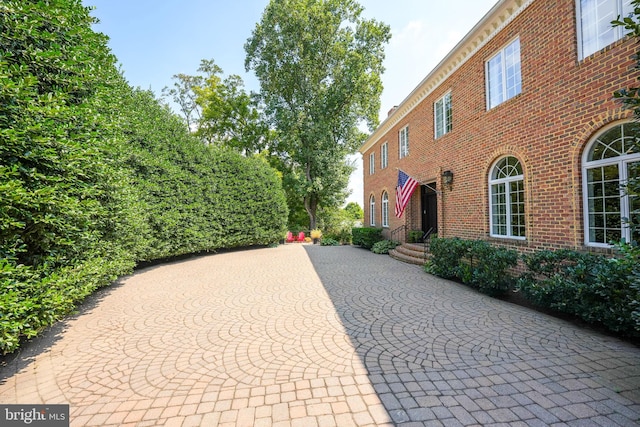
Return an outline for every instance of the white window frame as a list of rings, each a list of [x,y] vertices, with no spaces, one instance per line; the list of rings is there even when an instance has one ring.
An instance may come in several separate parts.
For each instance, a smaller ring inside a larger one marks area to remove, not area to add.
[[[374,226],[376,225],[375,220],[375,196],[371,195],[369,199],[370,219],[370,226]]]
[[[388,192],[384,191],[382,195],[382,201],[381,203],[382,207],[381,211],[382,215],[382,226],[388,228],[389,226],[389,199]]]
[[[399,158],[401,159],[409,155],[409,126],[407,125],[399,131]]]
[[[495,171],[499,164],[507,157],[516,159],[523,169],[523,166],[519,159],[511,155],[501,157],[495,162],[490,169],[489,174],[489,202],[490,236],[496,238],[522,240],[526,240],[527,227],[525,221],[524,230],[525,236],[520,236],[514,235],[512,231],[514,214],[512,211],[512,200],[513,194],[510,187],[510,184],[518,181],[522,182],[523,191],[522,195],[524,199],[524,169],[522,174],[500,178],[494,178]],[[505,197],[505,220],[506,234],[498,234],[494,232],[494,200],[494,186],[504,185]],[[526,208],[526,201],[522,200],[523,207]]]
[[[452,115],[451,92],[447,92],[444,96],[434,103],[434,131],[435,139],[437,139],[448,133],[452,130]]]
[[[387,168],[388,164],[388,143],[386,142],[381,145],[381,169],[383,169]]]
[[[375,153],[370,153],[369,171],[369,175],[373,175],[375,172]]]
[[[582,162],[583,205],[584,241],[585,246],[609,248],[612,246],[608,243],[603,243],[595,241],[591,241],[590,235],[591,223],[591,213],[589,209],[589,201],[590,197],[589,188],[588,171],[597,167],[612,166],[617,166],[618,170],[619,194],[620,200],[621,236],[625,241],[629,242],[631,238],[631,231],[629,227],[624,225],[622,218],[629,217],[630,209],[629,196],[625,194],[623,185],[628,179],[628,165],[636,162],[640,162],[640,153],[633,153],[604,159],[588,161],[588,158],[591,151],[601,138],[610,131],[617,127],[632,123],[633,122],[618,122],[605,127],[598,132],[587,145],[583,153]],[[603,190],[603,198],[607,198]]]
[[[620,26],[613,27],[610,22],[614,20],[619,16],[623,18],[633,12],[633,8],[631,4],[631,0],[609,0],[601,1],[601,9],[606,7],[607,11],[599,10],[596,6],[596,0],[576,0],[576,8],[578,51],[580,61],[581,60],[601,50],[607,46],[624,37],[626,33],[625,28]]]
[[[519,36],[511,41],[485,62],[485,77],[486,99],[487,110],[490,110],[510,99],[522,93],[522,72],[521,49]],[[517,61],[515,61],[515,55],[509,55],[511,48],[517,44]],[[496,59],[500,59],[499,63],[499,67],[494,68],[492,64]],[[499,73],[491,72],[497,68],[499,68]],[[494,78],[494,74],[499,74],[495,77]]]

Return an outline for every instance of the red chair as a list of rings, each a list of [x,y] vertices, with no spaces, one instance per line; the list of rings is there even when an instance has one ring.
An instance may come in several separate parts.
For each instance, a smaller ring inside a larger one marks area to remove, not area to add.
[[[294,242],[295,239],[292,233],[293,232],[288,231],[286,235],[286,242],[289,243]]]
[[[299,242],[304,242],[305,240],[305,234],[304,232],[300,232],[298,235],[297,240]]]

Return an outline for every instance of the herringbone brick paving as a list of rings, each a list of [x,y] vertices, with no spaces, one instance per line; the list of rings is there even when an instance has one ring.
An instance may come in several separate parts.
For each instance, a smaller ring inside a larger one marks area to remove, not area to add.
[[[324,247],[300,244],[211,255],[145,269],[96,294],[75,316],[53,328],[0,370],[0,403],[69,403],[72,426],[215,426],[524,425],[640,426],[640,350],[633,345],[518,306],[489,298],[457,284],[429,276],[420,269],[362,249],[350,247]]]

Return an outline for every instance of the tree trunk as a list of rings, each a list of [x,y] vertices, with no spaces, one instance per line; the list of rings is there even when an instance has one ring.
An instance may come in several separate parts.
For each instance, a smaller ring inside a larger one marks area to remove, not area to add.
[[[312,194],[305,197],[304,201],[306,210],[309,216],[310,223],[310,230],[316,229],[316,217],[317,207],[318,203],[317,198],[314,194]]]

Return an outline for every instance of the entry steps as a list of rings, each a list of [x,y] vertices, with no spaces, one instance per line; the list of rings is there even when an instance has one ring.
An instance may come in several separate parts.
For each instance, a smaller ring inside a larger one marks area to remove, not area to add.
[[[403,262],[413,264],[420,265],[424,265],[429,258],[429,254],[425,252],[425,248],[423,244],[419,243],[404,243],[399,246],[389,251],[389,255],[393,258]]]

